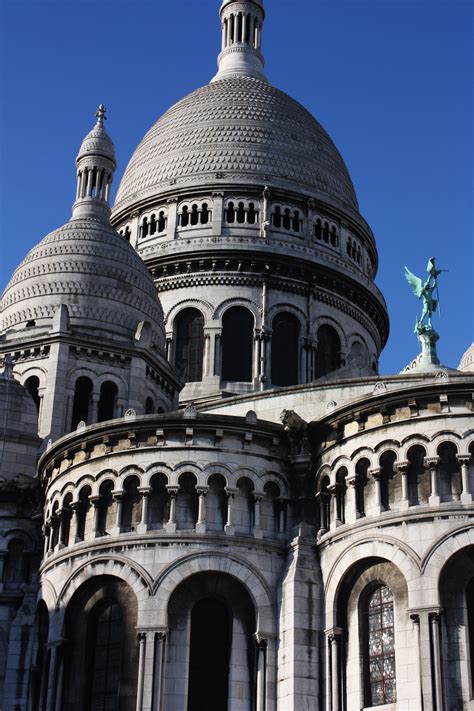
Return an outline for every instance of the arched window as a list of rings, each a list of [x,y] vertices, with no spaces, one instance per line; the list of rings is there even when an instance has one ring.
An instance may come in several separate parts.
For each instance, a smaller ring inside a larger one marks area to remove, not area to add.
[[[439,456],[439,492],[441,501],[459,501],[461,497],[462,486],[461,477],[460,465],[457,459],[457,448],[453,442],[444,442],[438,447],[437,452]]]
[[[98,514],[98,523],[97,528],[100,535],[105,535],[110,532],[115,523],[116,505],[113,498],[112,492],[114,488],[114,483],[110,479],[101,484],[99,491]]]
[[[247,216],[247,220],[248,224],[255,224],[257,219],[257,214],[258,214],[255,208],[255,203],[251,202],[250,201]]]
[[[331,495],[329,490],[330,480],[327,475],[321,479],[319,491],[320,519],[320,529],[323,533],[329,531],[331,522]]]
[[[415,505],[427,503],[429,498],[431,489],[430,484],[430,472],[424,465],[424,459],[426,456],[426,451],[422,446],[416,445],[408,449],[407,458],[409,465],[407,471],[408,496],[410,505]]]
[[[28,555],[25,551],[25,545],[23,541],[19,539],[14,539],[9,542],[4,567],[4,586],[5,590],[15,588],[22,584],[27,582],[29,574]]]
[[[89,498],[91,494],[91,488],[87,485],[80,490],[78,499],[79,503],[77,511],[77,536],[79,540],[84,540],[86,535],[92,512],[91,504]]]
[[[346,481],[347,475],[348,473],[346,468],[342,467],[337,471],[336,478],[336,520],[343,524],[345,523],[345,505],[347,488]]]
[[[274,536],[279,531],[280,505],[279,499],[280,495],[280,490],[277,484],[273,482],[268,482],[264,488],[265,495],[262,499],[260,506],[261,506],[261,527],[266,535]]]
[[[72,494],[68,493],[64,498],[60,518],[60,543],[65,546],[69,546],[70,529],[71,525],[72,511],[71,505],[72,501]]]
[[[190,224],[193,226],[197,225],[199,222],[199,217],[198,206],[197,204],[193,204],[191,210]]]
[[[318,344],[316,354],[315,373],[315,377],[318,378],[334,371],[340,367],[340,355],[341,345],[339,337],[335,329],[329,325],[323,325],[318,328],[317,338]]]
[[[113,382],[107,381],[101,385],[98,407],[98,412],[97,421],[101,422],[113,419],[115,416],[116,403],[118,391],[117,385]]]
[[[99,605],[92,618],[93,652],[93,662],[91,666],[90,703],[90,708],[96,711],[118,711],[120,698],[120,687],[119,683],[121,668],[123,629],[123,618],[120,606],[113,602],[107,602]]]
[[[222,337],[223,342],[222,365],[222,380],[232,382],[250,382],[252,377],[253,331],[254,321],[252,313],[247,308],[236,306],[225,311],[222,321],[223,326]]]
[[[180,489],[177,498],[176,512],[177,522],[177,529],[182,530],[190,530],[195,528],[198,516],[198,495],[196,489],[197,480],[194,474],[186,473],[180,476],[179,481]]]
[[[227,495],[225,489],[226,481],[223,476],[214,473],[209,479],[209,489],[206,498],[206,516],[207,530],[218,531],[223,531],[227,520]]]
[[[281,208],[278,206],[276,206],[273,215],[273,224],[276,228],[280,228],[281,227],[282,221]]]
[[[151,479],[150,484],[151,488],[149,500],[148,525],[148,529],[162,529],[164,525],[169,519],[169,496],[166,487],[168,481],[165,474],[160,473],[154,475]]]
[[[89,420],[89,412],[93,386],[92,382],[88,377],[82,376],[76,380],[71,425],[71,430],[74,431],[81,420],[87,424]]]
[[[371,589],[366,598],[363,611],[362,638],[364,649],[364,706],[372,707],[396,702],[396,684],[393,595],[389,587],[380,584],[375,590]]]
[[[239,202],[238,206],[237,215],[237,223],[241,224],[245,223],[246,214],[245,210],[245,206],[243,202]]]
[[[248,535],[253,533],[254,519],[254,498],[253,494],[254,488],[253,482],[249,479],[243,476],[237,483],[237,492],[234,499],[233,514],[237,532]]]
[[[140,482],[137,476],[132,476],[127,478],[124,484],[124,494],[122,508],[122,512],[121,531],[126,532],[134,531],[141,520],[141,509],[142,509],[140,492],[138,490]]]
[[[145,415],[154,414],[154,403],[152,398],[147,396],[145,404]]]
[[[39,388],[40,382],[38,377],[33,375],[28,378],[25,382],[25,387],[34,400],[37,411],[39,413],[41,399],[39,395]]]
[[[368,472],[370,464],[369,459],[363,458],[358,461],[356,465],[355,494],[356,516],[360,518],[365,516],[365,491],[368,481]]]
[[[188,226],[189,222],[189,210],[187,206],[183,206],[181,215],[180,224],[181,227],[185,227]]]
[[[232,618],[225,604],[217,598],[206,598],[196,603],[191,613],[191,627],[189,673],[188,702],[187,711],[222,711],[228,708],[230,652],[231,648],[231,626]]]
[[[175,337],[176,341],[175,352],[175,366],[180,376],[187,382],[197,382],[202,381],[204,341],[204,316],[198,309],[192,308],[186,308],[178,314],[175,320]]]
[[[299,347],[300,323],[297,317],[290,313],[283,312],[277,314],[273,320],[272,327],[271,372],[271,380],[273,385],[284,386],[294,385],[298,383]]]
[[[226,222],[230,224],[234,223],[235,221],[235,209],[234,204],[231,200],[228,204],[226,212]]]

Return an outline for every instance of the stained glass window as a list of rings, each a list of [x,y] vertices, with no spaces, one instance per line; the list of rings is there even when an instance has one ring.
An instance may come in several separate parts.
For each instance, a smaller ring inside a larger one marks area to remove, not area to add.
[[[368,690],[370,694],[370,706],[376,706],[389,703],[394,703],[396,699],[396,679],[394,633],[394,608],[392,591],[386,586],[380,586],[370,595],[368,603],[368,629],[367,633],[368,647]]]
[[[91,688],[91,708],[95,711],[118,711],[120,696],[120,680],[122,641],[122,614],[119,604],[106,604],[100,609],[96,623],[92,681]]]

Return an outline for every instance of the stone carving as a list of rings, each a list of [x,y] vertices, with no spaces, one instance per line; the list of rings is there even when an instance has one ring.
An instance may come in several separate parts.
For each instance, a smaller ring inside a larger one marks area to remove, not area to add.
[[[194,402],[190,402],[185,408],[183,412],[183,417],[187,419],[193,419],[197,416],[198,412],[196,406],[195,408]]]
[[[300,453],[302,448],[303,442],[307,437],[308,424],[293,410],[284,409],[280,415],[280,419],[283,425],[285,431],[290,441],[293,453]]]
[[[249,410],[246,414],[245,418],[247,423],[252,424],[257,424],[258,419],[256,414],[253,410]]]
[[[86,427],[86,422],[82,420],[78,423],[76,430],[79,431],[84,430]]]
[[[132,408],[128,408],[130,409],[127,409],[124,415],[125,419],[132,419],[136,417],[136,410]]]

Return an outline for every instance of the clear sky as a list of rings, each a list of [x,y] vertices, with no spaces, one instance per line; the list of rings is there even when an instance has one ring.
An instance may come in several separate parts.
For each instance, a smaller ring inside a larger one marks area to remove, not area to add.
[[[377,283],[387,299],[392,333],[381,360],[382,373],[398,372],[419,350],[412,326],[419,306],[403,277],[404,263],[421,276],[429,256],[436,255],[439,266],[450,270],[441,280],[442,317],[434,323],[441,336],[439,351],[443,363],[455,367],[473,337],[473,0],[266,0],[267,17],[264,34],[266,73],[271,82],[304,104],[326,128],[344,157],[356,187],[361,210],[376,235],[380,261]],[[109,113],[107,127],[116,145],[118,168],[115,189],[130,155],[148,128],[173,103],[214,76],[220,41],[217,0],[0,0],[1,137],[0,191],[1,289],[29,248],[68,219],[75,192],[75,157],[82,138],[92,126],[97,105],[103,101]]]

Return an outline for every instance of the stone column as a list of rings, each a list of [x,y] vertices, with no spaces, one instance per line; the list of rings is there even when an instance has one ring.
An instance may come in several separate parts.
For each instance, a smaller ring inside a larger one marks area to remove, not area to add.
[[[399,507],[401,511],[409,508],[408,483],[408,471],[409,461],[403,461],[399,462],[395,465],[397,471],[401,477],[401,499]]]
[[[50,541],[52,532],[51,529],[51,520],[50,518],[45,521],[43,528],[44,538],[44,555],[45,557],[48,553],[50,548]]]
[[[333,484],[328,486],[329,500],[327,504],[329,509],[329,530],[335,530],[339,526],[341,522],[337,518],[337,512],[336,497],[337,485]]]
[[[368,473],[371,477],[374,482],[375,492],[375,502],[371,508],[371,512],[375,515],[379,515],[386,509],[382,506],[381,483],[381,477],[383,474],[383,469],[380,467],[376,467],[378,468],[369,469]]]
[[[346,499],[346,509],[345,513],[346,523],[353,523],[357,520],[356,503],[356,490],[357,478],[355,474],[351,475],[348,475],[346,479],[347,488]]]
[[[153,711],[164,711],[163,706],[163,673],[165,657],[166,631],[161,630],[155,633],[154,646],[153,684],[153,693],[151,709]]]
[[[261,507],[262,495],[254,494],[254,529],[253,533],[254,537],[259,539],[263,537],[263,532],[261,528]]]
[[[206,496],[210,488],[206,486],[197,486],[196,488],[199,498],[198,518],[195,529],[197,533],[202,533],[206,532]]]
[[[472,502],[472,495],[470,491],[469,478],[469,465],[471,457],[468,453],[467,455],[457,455],[457,459],[460,464],[461,468],[462,488],[461,499],[461,503],[468,504]]]
[[[281,539],[286,537],[286,509],[287,503],[285,499],[281,498],[278,501],[279,510],[278,512],[279,516],[278,525],[278,535]]]
[[[422,675],[421,652],[421,642],[420,619],[420,615],[415,613],[410,615],[413,624],[416,642],[416,657],[415,661],[416,667],[416,677],[419,681],[418,685],[417,702],[417,707],[421,709],[423,708],[423,694]]]
[[[257,644],[257,662],[256,666],[257,670],[256,689],[256,711],[266,711],[266,697],[267,659],[267,640],[260,638],[257,632],[256,638]]]
[[[444,711],[444,707],[442,681],[442,666],[441,651],[440,628],[440,616],[439,612],[431,612],[429,615],[430,630],[432,647],[432,663],[433,683],[435,695],[435,711]]]
[[[165,530],[168,532],[173,533],[176,531],[176,499],[178,495],[179,491],[179,486],[166,486],[166,488],[170,497],[170,502],[169,519],[165,526]]]
[[[168,210],[167,231],[167,237],[172,239],[176,238],[177,234],[176,230],[177,224],[177,215],[178,205],[177,198],[172,198],[167,201]]]
[[[224,528],[226,535],[234,535],[235,531],[233,516],[233,511],[234,497],[238,490],[228,487],[224,487],[227,494],[227,521]]]
[[[326,707],[328,711],[343,711],[343,705],[341,691],[341,656],[342,630],[339,628],[334,628],[330,630],[326,630],[327,668]]]
[[[210,376],[210,362],[211,334],[205,331],[204,334],[204,339],[203,362],[203,378]]]
[[[222,234],[223,218],[223,203],[224,193],[220,192],[215,192],[211,194],[213,199],[212,218],[212,232],[213,236],[219,236]]]
[[[148,519],[149,497],[151,491],[151,487],[139,487],[138,490],[141,496],[142,500],[142,505],[141,520],[137,527],[137,533],[142,534],[146,533],[148,529]]]
[[[428,502],[430,506],[439,506],[440,500],[438,489],[438,469],[439,457],[435,457],[431,458],[424,458],[424,466],[430,470],[430,480],[431,490]]]
[[[71,521],[70,538],[70,544],[76,543],[80,540],[78,536],[79,516],[80,510],[82,505],[82,501],[75,501],[71,503],[72,516]]]
[[[146,632],[138,632],[138,644],[139,648],[138,669],[137,690],[136,705],[136,711],[143,711],[143,696],[144,682],[145,660],[147,636]]]
[[[96,538],[100,536],[99,525],[99,512],[100,514],[99,505],[101,497],[98,495],[94,496],[89,496],[89,500],[94,508],[94,515],[92,535],[93,538]]]
[[[111,492],[116,503],[116,520],[115,525],[111,529],[111,535],[116,536],[120,535],[121,531],[122,515],[123,497],[125,492],[122,490],[115,490]]]

